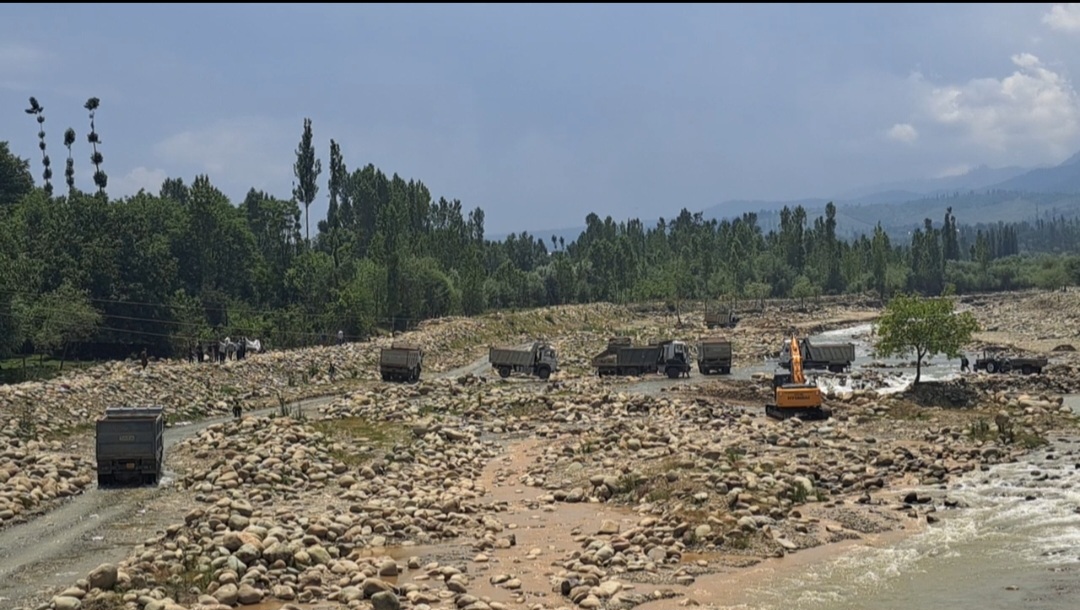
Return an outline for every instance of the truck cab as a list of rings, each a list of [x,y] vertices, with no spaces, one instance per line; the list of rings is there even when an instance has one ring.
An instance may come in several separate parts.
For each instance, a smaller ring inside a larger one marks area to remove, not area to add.
[[[557,353],[554,347],[549,344],[539,344],[535,349],[536,355],[536,363],[538,367],[541,365],[547,365],[553,373],[559,371],[558,364]]]
[[[683,376],[689,377],[690,370],[693,359],[689,346],[686,342],[678,340],[665,341],[660,343],[660,355],[658,364],[658,368],[666,373],[668,377],[673,379]]]

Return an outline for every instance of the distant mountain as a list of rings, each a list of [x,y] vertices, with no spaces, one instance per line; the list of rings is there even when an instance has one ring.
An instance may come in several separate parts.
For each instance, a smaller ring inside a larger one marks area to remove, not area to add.
[[[988,188],[1012,191],[1019,191],[1035,193],[1080,193],[1080,151],[1057,166],[1045,168],[1037,168],[1011,178],[992,185]]]
[[[991,168],[983,164],[962,174],[938,178],[907,180],[874,185],[852,190],[836,197],[837,205],[841,202],[863,204],[886,203],[898,203],[921,198],[929,195],[948,194],[973,190],[981,190],[1022,175],[1033,169],[1014,166],[999,168]]]
[[[757,213],[759,225],[766,231],[778,229],[780,209],[802,206],[810,219],[823,215],[825,204],[832,200],[837,206],[838,234],[849,237],[871,232],[879,221],[889,233],[902,234],[922,224],[923,218],[931,218],[937,226],[941,221],[947,208],[951,207],[961,224],[1015,222],[1050,216],[1080,217],[1080,151],[1057,166],[1032,168],[1016,167],[993,168],[983,165],[956,176],[890,182],[854,189],[834,198],[809,198],[789,201],[731,200],[703,209],[702,214],[706,220],[734,219],[745,213]],[[571,243],[585,231],[584,226],[570,228],[528,232],[550,244],[551,235]],[[503,240],[508,233],[490,235],[488,239]],[[656,220],[645,221],[647,227],[655,227]],[[673,210],[665,218],[674,218],[678,212]],[[615,218],[620,223],[627,218]]]

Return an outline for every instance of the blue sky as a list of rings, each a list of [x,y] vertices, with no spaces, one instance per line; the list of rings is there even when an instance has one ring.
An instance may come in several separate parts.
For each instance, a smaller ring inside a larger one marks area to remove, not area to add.
[[[23,112],[32,94],[44,105],[49,150],[62,185],[63,130],[71,125],[80,134],[75,152],[80,186],[91,189],[85,99],[100,97],[97,124],[111,196],[158,189],[163,178],[205,174],[237,203],[251,186],[287,198],[304,117],[311,117],[324,175],[311,221],[325,215],[329,140],[336,139],[350,169],[373,163],[385,172],[421,180],[438,196],[485,209],[488,234],[579,226],[589,211],[618,218],[671,216],[683,207],[698,211],[731,199],[830,197],[867,184],[961,173],[969,167],[1056,164],[1080,149],[1080,101],[1073,84],[1080,69],[1080,5],[381,5],[10,5],[0,17],[0,137],[41,172],[34,120]]]

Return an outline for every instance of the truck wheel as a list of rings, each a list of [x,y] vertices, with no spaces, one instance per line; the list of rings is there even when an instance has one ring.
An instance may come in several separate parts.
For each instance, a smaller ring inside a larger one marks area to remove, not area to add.
[[[541,367],[538,371],[538,377],[542,380],[546,380],[550,377],[551,373],[550,369],[547,367]]]
[[[986,365],[986,371],[991,374],[997,373],[998,369],[998,364],[994,361],[989,361]]]
[[[723,367],[721,372],[723,373],[721,374],[730,374],[731,370],[731,367]]]
[[[98,479],[98,487],[103,488],[108,487],[110,483],[110,479],[109,475],[102,474],[98,474],[97,481]]]
[[[1022,366],[1021,371],[1023,375],[1029,375],[1033,373],[1034,369],[1029,365],[1026,365],[1026,364]]]
[[[680,377],[681,373],[679,369],[675,367],[669,367],[666,371],[667,375],[669,379],[675,379]]]
[[[507,367],[500,367],[498,372],[501,378],[505,378],[509,377],[511,370]]]

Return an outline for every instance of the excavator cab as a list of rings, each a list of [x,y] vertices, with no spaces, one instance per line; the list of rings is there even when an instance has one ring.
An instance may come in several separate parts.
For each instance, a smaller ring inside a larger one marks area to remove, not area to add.
[[[822,406],[823,400],[820,389],[813,383],[808,383],[803,372],[801,352],[797,338],[793,334],[788,348],[791,356],[790,372],[779,372],[774,375],[773,382],[774,400],[766,405],[766,415],[778,419],[787,419],[791,417],[798,417],[803,420],[820,419],[827,419],[830,415],[829,411]]]

